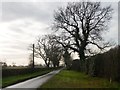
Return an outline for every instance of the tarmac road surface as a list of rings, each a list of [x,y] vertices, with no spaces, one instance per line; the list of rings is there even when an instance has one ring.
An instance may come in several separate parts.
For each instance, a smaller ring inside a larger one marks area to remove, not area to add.
[[[62,69],[58,70],[55,70],[47,74],[40,76],[37,77],[32,79],[27,80],[23,82],[18,83],[14,85],[9,86],[1,90],[22,90],[20,89],[27,90],[37,90],[38,86],[39,87],[47,81],[52,77],[61,71]]]

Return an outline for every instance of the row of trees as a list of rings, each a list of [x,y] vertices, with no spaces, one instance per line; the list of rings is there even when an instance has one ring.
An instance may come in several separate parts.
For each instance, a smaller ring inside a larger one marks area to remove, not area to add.
[[[63,49],[62,45],[59,44],[56,40],[56,39],[55,35],[49,34],[50,35],[46,35],[39,37],[37,40],[37,44],[36,42],[34,50],[35,56],[35,57],[43,59],[47,67],[51,67],[50,66],[52,63],[53,67],[59,67],[60,61],[61,59],[62,61],[64,57],[65,58],[70,58],[70,55],[68,51],[66,49],[64,52],[64,47]],[[69,62],[65,59],[66,65],[68,66],[70,62]],[[31,63],[32,61],[32,55],[30,55]]]
[[[49,68],[50,63],[53,63],[54,67],[59,66],[59,61],[60,61],[62,57],[64,57],[64,61],[68,68],[71,64],[71,59],[70,54],[73,52],[77,52],[79,56],[80,60],[81,71],[85,71],[85,62],[87,57],[92,55],[96,53],[92,48],[94,47],[97,48],[97,52],[99,49],[100,51],[105,49],[106,48],[111,46],[110,42],[106,42],[102,36],[102,32],[108,30],[107,25],[108,27],[108,22],[111,20],[112,16],[113,10],[111,7],[111,6],[102,7],[100,2],[86,2],[82,1],[84,2],[76,2],[68,3],[66,7],[57,9],[54,14],[54,19],[53,30],[57,32],[59,34],[55,35],[46,35],[41,38],[40,37],[37,41],[37,44],[35,48],[35,56],[38,57],[42,58],[45,62],[45,63]]]
[[[2,68],[7,67],[7,63],[5,62],[0,61],[0,66],[2,66]]]
[[[12,65],[9,65],[5,62],[7,61],[0,61],[0,65],[2,68],[11,67],[16,67],[16,63],[12,62]]]

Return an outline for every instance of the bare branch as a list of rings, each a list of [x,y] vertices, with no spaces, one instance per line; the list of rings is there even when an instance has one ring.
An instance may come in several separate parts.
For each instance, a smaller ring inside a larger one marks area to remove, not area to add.
[[[80,58],[85,58],[85,50],[87,46],[87,45],[91,44],[96,46],[100,49],[103,50],[103,49],[108,47],[111,45],[108,43],[104,43],[103,37],[101,36],[101,32],[107,30],[107,26],[109,21],[111,20],[113,8],[112,10],[111,6],[103,7],[102,7],[100,2],[74,2],[72,3],[67,3],[69,4],[65,7],[67,8],[61,8],[55,13],[54,18],[55,21],[54,26],[58,31],[63,30],[60,32],[67,32],[65,33],[61,33],[63,34],[67,37],[70,37],[65,41],[71,42],[69,44],[62,42],[58,40],[59,43],[61,43],[61,45],[65,47],[66,46],[72,50],[79,53]],[[100,42],[101,40],[101,44]]]

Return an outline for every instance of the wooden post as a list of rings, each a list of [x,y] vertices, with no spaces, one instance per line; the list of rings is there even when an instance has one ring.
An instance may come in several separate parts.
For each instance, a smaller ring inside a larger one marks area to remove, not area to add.
[[[34,43],[33,45],[33,69],[34,67]]]

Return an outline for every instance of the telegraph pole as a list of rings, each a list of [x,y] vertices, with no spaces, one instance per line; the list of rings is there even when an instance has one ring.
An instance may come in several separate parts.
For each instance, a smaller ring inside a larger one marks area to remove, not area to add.
[[[33,45],[33,65],[32,65],[34,69],[34,43]]]

